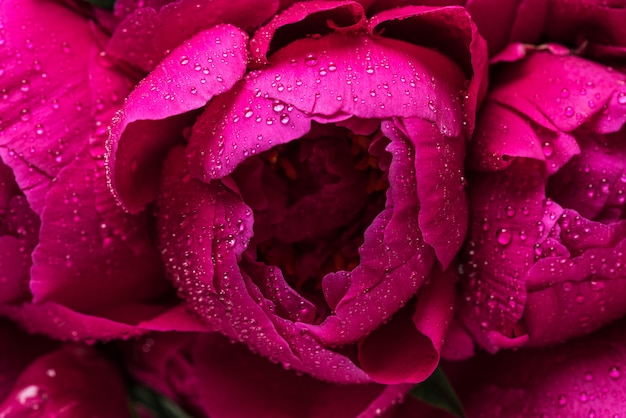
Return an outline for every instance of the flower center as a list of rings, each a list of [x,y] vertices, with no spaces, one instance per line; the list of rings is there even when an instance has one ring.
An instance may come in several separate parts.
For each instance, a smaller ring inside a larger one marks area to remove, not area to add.
[[[365,230],[385,207],[385,195],[388,185],[387,174],[379,166],[379,159],[370,153],[373,137],[354,134],[346,129],[330,125],[317,126],[308,136],[274,148],[248,160],[236,170],[233,176],[241,190],[245,202],[252,208],[254,215],[254,236],[246,254],[249,258],[261,263],[278,267],[291,287],[316,304],[322,301],[321,284],[323,277],[329,273],[353,270],[360,263],[359,248],[363,243]]]

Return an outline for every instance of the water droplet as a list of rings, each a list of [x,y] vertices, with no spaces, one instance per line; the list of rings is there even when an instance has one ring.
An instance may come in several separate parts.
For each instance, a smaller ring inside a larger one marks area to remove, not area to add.
[[[38,135],[43,135],[45,132],[45,130],[42,124],[36,124],[35,127],[35,133]]]
[[[625,92],[621,91],[623,92],[618,93],[617,98],[617,102],[621,105],[626,105],[626,92]]]
[[[554,150],[554,147],[552,143],[548,142],[544,142],[542,146],[542,150],[544,155],[546,158],[550,158],[553,154]]]
[[[22,80],[21,83],[20,90],[23,92],[28,92],[30,89],[30,82],[27,80]]]
[[[564,406],[566,405],[568,401],[567,396],[563,395],[559,395],[557,399],[558,405],[563,407]]]
[[[496,231],[496,238],[498,243],[503,246],[510,244],[512,237],[512,235],[510,229],[505,228],[501,228]]]
[[[305,57],[305,65],[309,66],[310,67],[317,65],[318,61],[318,59],[316,55],[312,54],[307,54]]]
[[[620,367],[614,366],[609,369],[609,377],[614,380],[616,380],[620,378],[621,376],[621,372],[619,368]]]
[[[275,101],[272,107],[272,109],[276,112],[281,112],[284,110],[285,106],[282,102],[278,101]]]
[[[25,122],[29,121],[31,118],[31,114],[29,109],[23,108],[25,109],[21,109],[20,114],[20,119]]]
[[[567,88],[563,88],[561,91],[561,97],[565,98],[569,97],[570,93],[568,89]]]
[[[193,85],[190,89],[190,93],[195,95],[196,93],[197,95],[197,88],[194,86]]]
[[[280,116],[280,121],[282,124],[286,124],[289,123],[290,119],[289,115],[288,115],[284,113]]]
[[[189,57],[185,56],[182,56],[180,59],[180,64],[183,65],[187,65],[189,62]]]
[[[337,67],[335,63],[331,62],[328,65],[328,70],[329,72],[333,72],[337,70]]]
[[[509,205],[505,208],[505,214],[510,218],[515,216],[516,212],[515,208],[513,206]]]
[[[582,392],[581,394],[580,392],[579,398],[578,398],[580,402],[585,403],[589,400],[589,397],[587,393],[586,392]]]
[[[245,118],[249,118],[253,116],[253,110],[249,108],[245,108],[244,111],[244,116]]]
[[[575,112],[573,108],[571,106],[567,106],[564,111],[566,117],[571,117],[573,116]]]

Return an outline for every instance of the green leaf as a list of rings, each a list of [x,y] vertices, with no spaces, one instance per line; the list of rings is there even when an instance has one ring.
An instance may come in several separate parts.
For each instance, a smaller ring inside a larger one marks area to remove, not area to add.
[[[464,417],[463,407],[459,399],[442,370],[438,367],[433,374],[428,379],[423,382],[418,384],[411,390],[410,394],[416,398],[430,405],[444,410],[457,417],[462,418]]]
[[[83,0],[90,4],[96,7],[109,10],[113,10],[115,2],[115,0]]]
[[[145,386],[133,382],[129,387],[129,395],[132,407],[132,416],[137,418],[136,406],[141,406],[149,410],[155,417],[162,418],[192,418],[170,399],[163,395]]]

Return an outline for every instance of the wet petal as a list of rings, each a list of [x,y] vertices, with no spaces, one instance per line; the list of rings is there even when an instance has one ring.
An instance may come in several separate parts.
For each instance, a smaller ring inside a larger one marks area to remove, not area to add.
[[[498,174],[474,175],[471,179],[469,192],[472,214],[465,252],[470,255],[464,265],[465,278],[462,284],[463,297],[458,316],[481,345],[489,350],[497,350],[498,344],[492,339],[497,338],[499,343],[503,343],[503,338],[515,344],[525,342],[516,338],[526,333],[516,325],[522,318],[527,295],[526,282],[527,269],[535,259],[534,244],[539,241],[538,222],[542,221],[544,192],[546,176],[539,163],[521,159],[511,164],[509,168]]]
[[[422,46],[432,48],[452,59],[462,70],[470,85],[465,85],[456,90],[464,96],[464,109],[466,113],[462,115],[455,114],[457,121],[461,121],[470,134],[474,128],[474,117],[478,106],[484,98],[487,88],[487,50],[485,41],[479,34],[477,29],[467,11],[460,7],[448,7],[440,8],[436,7],[415,6],[385,11],[373,17],[370,21],[370,32],[376,36],[383,36],[406,41]],[[437,110],[449,112],[450,108],[437,106]],[[450,137],[458,135],[457,130],[451,129]],[[442,130],[447,130],[446,125],[437,121]],[[401,114],[396,116],[418,116]]]
[[[36,410],[35,414],[68,418],[100,415],[105,416],[128,417],[130,413],[127,403],[124,383],[121,375],[114,365],[100,356],[96,350],[85,347],[67,345],[57,350],[38,358],[26,368],[17,380],[13,390],[0,406],[0,416],[28,416]]]
[[[420,383],[430,376],[439,363],[439,357],[448,325],[452,317],[452,309],[454,298],[455,271],[445,273],[437,272],[430,277],[430,282],[421,290],[416,306],[411,304],[399,311],[388,323],[383,325],[367,336],[359,343],[359,360],[362,368],[377,382],[390,384],[397,383]]]
[[[180,45],[149,75],[136,86],[112,125],[107,151],[109,178],[112,189],[129,211],[137,212],[155,197],[161,162],[168,148],[182,139],[181,132],[193,119],[187,112],[200,108],[215,96],[229,90],[244,73],[247,59],[246,43],[247,35],[235,27],[223,25],[202,32]]]
[[[0,91],[4,98],[0,104],[0,112],[3,116],[2,131],[0,142],[0,158],[13,169],[17,182],[26,195],[34,211],[40,213],[51,181],[65,165],[71,162],[93,128],[90,109],[91,91],[84,86],[88,79],[88,63],[94,42],[86,19],[60,4],[50,3],[41,4],[27,0],[12,1],[0,4],[0,18],[4,26],[0,35],[4,40],[0,55],[2,78]]]
[[[146,72],[152,71],[172,50],[177,49],[189,39],[195,37],[200,33],[220,24],[232,24],[245,30],[254,29],[275,14],[279,5],[277,0],[261,1],[248,0],[235,2],[222,0],[205,3],[192,0],[178,0],[156,7],[164,2],[147,3],[145,7],[137,8],[122,21],[113,34],[106,51],[118,59],[124,60]],[[116,5],[116,14],[129,13],[124,6]],[[200,65],[205,65],[203,60]]]
[[[531,53],[525,60],[509,66],[495,82],[490,95],[491,99],[499,102],[533,118],[537,124],[541,124],[541,119],[533,115],[538,111],[559,129],[566,132],[570,132],[582,125],[602,109],[616,93],[625,91],[624,76],[601,65],[584,59],[568,55],[556,55],[547,51]]]
[[[46,204],[42,212],[42,222],[39,243],[32,255],[33,259],[30,286],[35,302],[54,301],[83,312],[91,312],[119,304],[146,301],[164,294],[168,289],[166,283],[161,277],[159,257],[147,233],[147,219],[143,216],[126,215],[116,205],[107,188],[103,170],[90,156],[81,155],[80,159],[69,165],[60,173],[46,198]]]
[[[501,170],[507,167],[517,158],[530,158],[540,161],[544,161],[547,170],[551,174],[562,168],[573,156],[581,152],[578,144],[573,136],[556,129],[548,129],[534,123],[523,115],[494,101],[487,101],[479,117],[478,128],[474,137],[468,161],[471,168],[481,171],[494,171]],[[544,125],[549,124],[543,120]]]
[[[310,1],[298,3],[273,18],[269,23],[258,30],[252,39],[250,45],[252,60],[258,65],[266,64],[269,55],[293,41],[313,35],[323,35],[336,31],[357,31],[365,26],[365,12],[360,4],[355,1]]]
[[[448,368],[454,386],[458,389],[468,417],[482,417],[503,416],[519,418],[531,416],[614,416],[623,413],[624,383],[624,322],[597,333],[549,349],[523,350],[501,353],[496,356],[481,355],[471,361],[458,365],[451,364]]]
[[[352,385],[339,385],[320,381],[305,375],[298,375],[251,353],[242,346],[230,344],[225,338],[214,335],[207,335],[200,338],[194,349],[194,360],[201,389],[201,401],[208,415],[218,417],[250,416],[271,417],[290,417],[300,415],[305,409],[309,417],[373,417],[381,414],[408,391],[409,385],[386,386],[374,384]],[[247,400],[244,406],[234,401],[233,394],[238,398],[243,395]]]
[[[444,269],[448,267],[460,248],[464,240],[468,222],[467,218],[464,171],[465,141],[463,137],[446,137],[432,124],[418,118],[403,118],[398,124],[415,149],[415,173],[417,181],[417,192],[420,203],[419,226],[424,237],[424,241],[433,247]]]
[[[448,58],[429,49],[397,40],[349,33],[333,33],[317,39],[301,39],[290,44],[275,53],[270,67],[249,76],[247,87],[264,97],[281,101],[309,114],[333,117],[342,115],[363,118],[386,118],[394,116],[421,117],[434,122],[449,135],[454,136],[461,132],[462,120],[460,97],[464,87],[465,78],[458,67]]]
[[[240,84],[231,91],[216,98],[207,106],[194,125],[189,142],[188,155],[190,162],[190,170],[195,177],[206,181],[223,177],[234,171],[236,167],[250,156],[266,151],[275,146],[292,141],[309,132],[311,124],[311,119],[293,106],[282,102],[264,98]]]

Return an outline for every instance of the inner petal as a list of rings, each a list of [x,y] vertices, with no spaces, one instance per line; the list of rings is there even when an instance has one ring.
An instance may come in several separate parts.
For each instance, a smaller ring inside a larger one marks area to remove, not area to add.
[[[332,125],[314,125],[310,133],[304,137],[249,158],[232,175],[247,205],[252,209],[254,217],[254,236],[243,257],[248,261],[279,267],[287,283],[301,295],[316,305],[318,320],[330,311],[322,292],[322,279],[329,273],[350,271],[360,264],[359,247],[364,243],[364,232],[374,219],[385,208],[385,195],[388,185],[387,173],[380,168],[378,158],[369,153],[371,143],[385,138],[378,132],[370,136],[357,135],[345,128]]]

